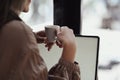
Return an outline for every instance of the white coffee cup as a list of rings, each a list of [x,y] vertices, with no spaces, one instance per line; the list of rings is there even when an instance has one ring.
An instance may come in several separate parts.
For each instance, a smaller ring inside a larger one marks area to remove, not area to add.
[[[46,25],[45,28],[46,38],[47,36],[48,42],[54,42],[56,38],[56,28],[60,28],[59,27],[58,25]]]

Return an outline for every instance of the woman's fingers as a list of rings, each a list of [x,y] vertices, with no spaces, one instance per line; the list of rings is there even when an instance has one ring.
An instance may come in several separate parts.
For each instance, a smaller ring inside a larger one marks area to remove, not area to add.
[[[43,31],[45,30],[34,33],[35,37],[36,37],[37,43],[44,43],[46,39],[45,31]]]
[[[45,43],[45,42],[47,38],[46,37],[42,37],[38,36],[37,38],[37,42],[40,43]]]
[[[60,47],[58,48],[62,48],[63,46],[61,42],[57,40],[56,41],[56,45]]]
[[[42,37],[46,37],[45,31],[43,30],[38,32],[37,31],[37,35],[41,36]]]
[[[55,43],[47,43],[46,42],[45,47],[49,48],[48,49],[49,52],[50,50],[54,44]]]

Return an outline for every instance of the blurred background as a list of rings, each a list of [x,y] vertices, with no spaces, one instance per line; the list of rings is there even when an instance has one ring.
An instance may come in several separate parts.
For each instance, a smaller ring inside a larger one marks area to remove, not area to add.
[[[99,58],[98,72],[98,76],[99,80],[120,80],[120,47],[120,29],[120,0],[83,0],[82,3],[82,21],[82,34],[89,35],[98,35],[100,38]]]
[[[82,0],[81,3],[81,19],[82,23],[81,34],[84,35],[95,35],[100,37],[100,42],[99,55],[98,72],[98,79],[101,80],[120,80],[120,42],[120,21],[120,0]],[[44,29],[44,26],[50,24],[48,25],[53,24],[53,0],[32,0],[32,4],[30,6],[30,11],[27,13],[23,13],[19,16],[34,30],[32,31],[38,31]]]
[[[32,2],[31,1],[29,12],[25,13],[21,13],[20,17],[34,30],[32,31],[38,31],[44,29],[45,24],[46,25],[50,25],[48,24],[52,25],[53,23],[53,0],[31,0]]]

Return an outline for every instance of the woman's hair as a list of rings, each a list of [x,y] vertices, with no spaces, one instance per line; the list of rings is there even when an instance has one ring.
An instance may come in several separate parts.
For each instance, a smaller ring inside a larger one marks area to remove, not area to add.
[[[17,10],[18,11],[22,11],[22,10],[25,0],[0,0],[0,24],[2,24],[2,22],[4,22],[7,18],[9,14],[9,12],[11,9],[11,7],[13,11]],[[1,26],[0,27],[1,29]]]
[[[17,10],[21,10],[23,5],[25,1],[26,0],[0,0],[0,14],[2,10],[2,13],[4,13],[4,11],[9,10],[11,7]]]

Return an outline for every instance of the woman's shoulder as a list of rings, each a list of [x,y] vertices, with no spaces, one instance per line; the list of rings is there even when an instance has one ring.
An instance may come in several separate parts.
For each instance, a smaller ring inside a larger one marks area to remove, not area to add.
[[[22,21],[14,20],[12,21],[11,21],[4,25],[2,29],[2,35],[8,36],[12,36],[9,38],[18,38],[19,35],[19,38],[25,38],[30,35],[27,34],[30,33],[32,34],[32,30],[28,27],[30,26],[28,26]]]
[[[22,21],[14,20],[12,21],[11,21],[5,24],[2,29],[3,33],[7,34],[7,33],[11,34],[12,33],[16,34],[16,32],[19,36],[19,33],[32,33],[32,29]]]
[[[3,29],[13,30],[17,30],[18,29],[19,30],[30,29],[23,21],[14,20],[9,22],[3,26],[5,28]]]

